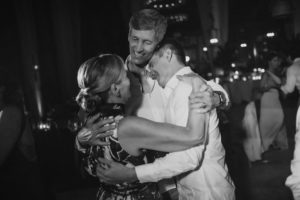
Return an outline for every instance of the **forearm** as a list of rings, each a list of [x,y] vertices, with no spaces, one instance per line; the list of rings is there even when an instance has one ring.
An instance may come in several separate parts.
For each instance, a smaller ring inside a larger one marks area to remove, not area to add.
[[[202,145],[184,151],[171,153],[167,154],[165,157],[157,159],[152,163],[135,167],[136,174],[140,182],[156,182],[166,178],[170,178],[183,173],[194,169],[199,166],[203,158],[203,155],[202,157],[204,146]]]
[[[175,125],[164,123],[159,123],[148,120],[142,118],[132,117],[126,118],[119,123],[118,134],[119,140],[121,145],[127,152],[131,154],[138,155],[141,149],[148,149],[166,152],[171,152],[184,150],[196,145],[203,144],[203,135],[205,126],[205,122],[206,121],[202,120],[203,116],[199,114],[195,115],[199,115],[188,123],[190,124],[186,127],[175,126]]]

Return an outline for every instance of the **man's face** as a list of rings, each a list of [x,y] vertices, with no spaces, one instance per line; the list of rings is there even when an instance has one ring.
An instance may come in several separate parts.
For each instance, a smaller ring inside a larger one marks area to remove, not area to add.
[[[156,41],[155,36],[155,31],[153,30],[139,30],[131,29],[131,30],[128,37],[131,60],[134,64],[139,65],[145,65],[148,63],[152,56],[154,50],[158,42]]]
[[[166,84],[168,80],[169,75],[168,74],[168,65],[167,60],[162,56],[157,55],[159,54],[154,54],[149,62],[149,67],[151,71],[151,73],[154,73],[156,78],[156,79],[161,87],[165,87]]]

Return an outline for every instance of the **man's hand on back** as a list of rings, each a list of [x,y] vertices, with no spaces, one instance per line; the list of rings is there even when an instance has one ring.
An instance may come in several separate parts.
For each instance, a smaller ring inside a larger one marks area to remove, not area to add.
[[[123,165],[119,163],[102,158],[98,158],[97,174],[97,178],[98,176],[100,182],[104,182],[110,184],[118,184],[127,182],[128,183],[133,182],[138,180],[136,173],[134,168],[130,168]]]

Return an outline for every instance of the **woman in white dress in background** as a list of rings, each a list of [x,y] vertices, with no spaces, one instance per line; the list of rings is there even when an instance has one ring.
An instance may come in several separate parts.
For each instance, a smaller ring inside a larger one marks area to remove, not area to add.
[[[282,60],[278,54],[274,52],[271,52],[267,59],[268,63],[268,67],[266,71],[263,75],[260,86],[263,92],[261,99],[260,125],[260,129],[264,151],[267,151],[272,144],[274,148],[284,149],[288,148],[287,134],[286,127],[284,121],[284,115],[282,106],[280,100],[280,90],[279,88],[281,84],[281,80],[276,74],[280,69]]]

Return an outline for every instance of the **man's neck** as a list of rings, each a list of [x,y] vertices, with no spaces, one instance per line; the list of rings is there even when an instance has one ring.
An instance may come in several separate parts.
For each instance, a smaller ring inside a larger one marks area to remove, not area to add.
[[[175,74],[183,68],[185,67],[185,66],[179,63],[175,63],[177,64],[172,64],[170,72],[169,71],[168,76],[166,76],[165,80],[161,87],[163,87],[164,88]]]
[[[137,74],[140,76],[142,75],[145,68],[147,64],[148,63],[141,65],[137,65],[131,62],[128,62],[128,67],[129,71]]]

